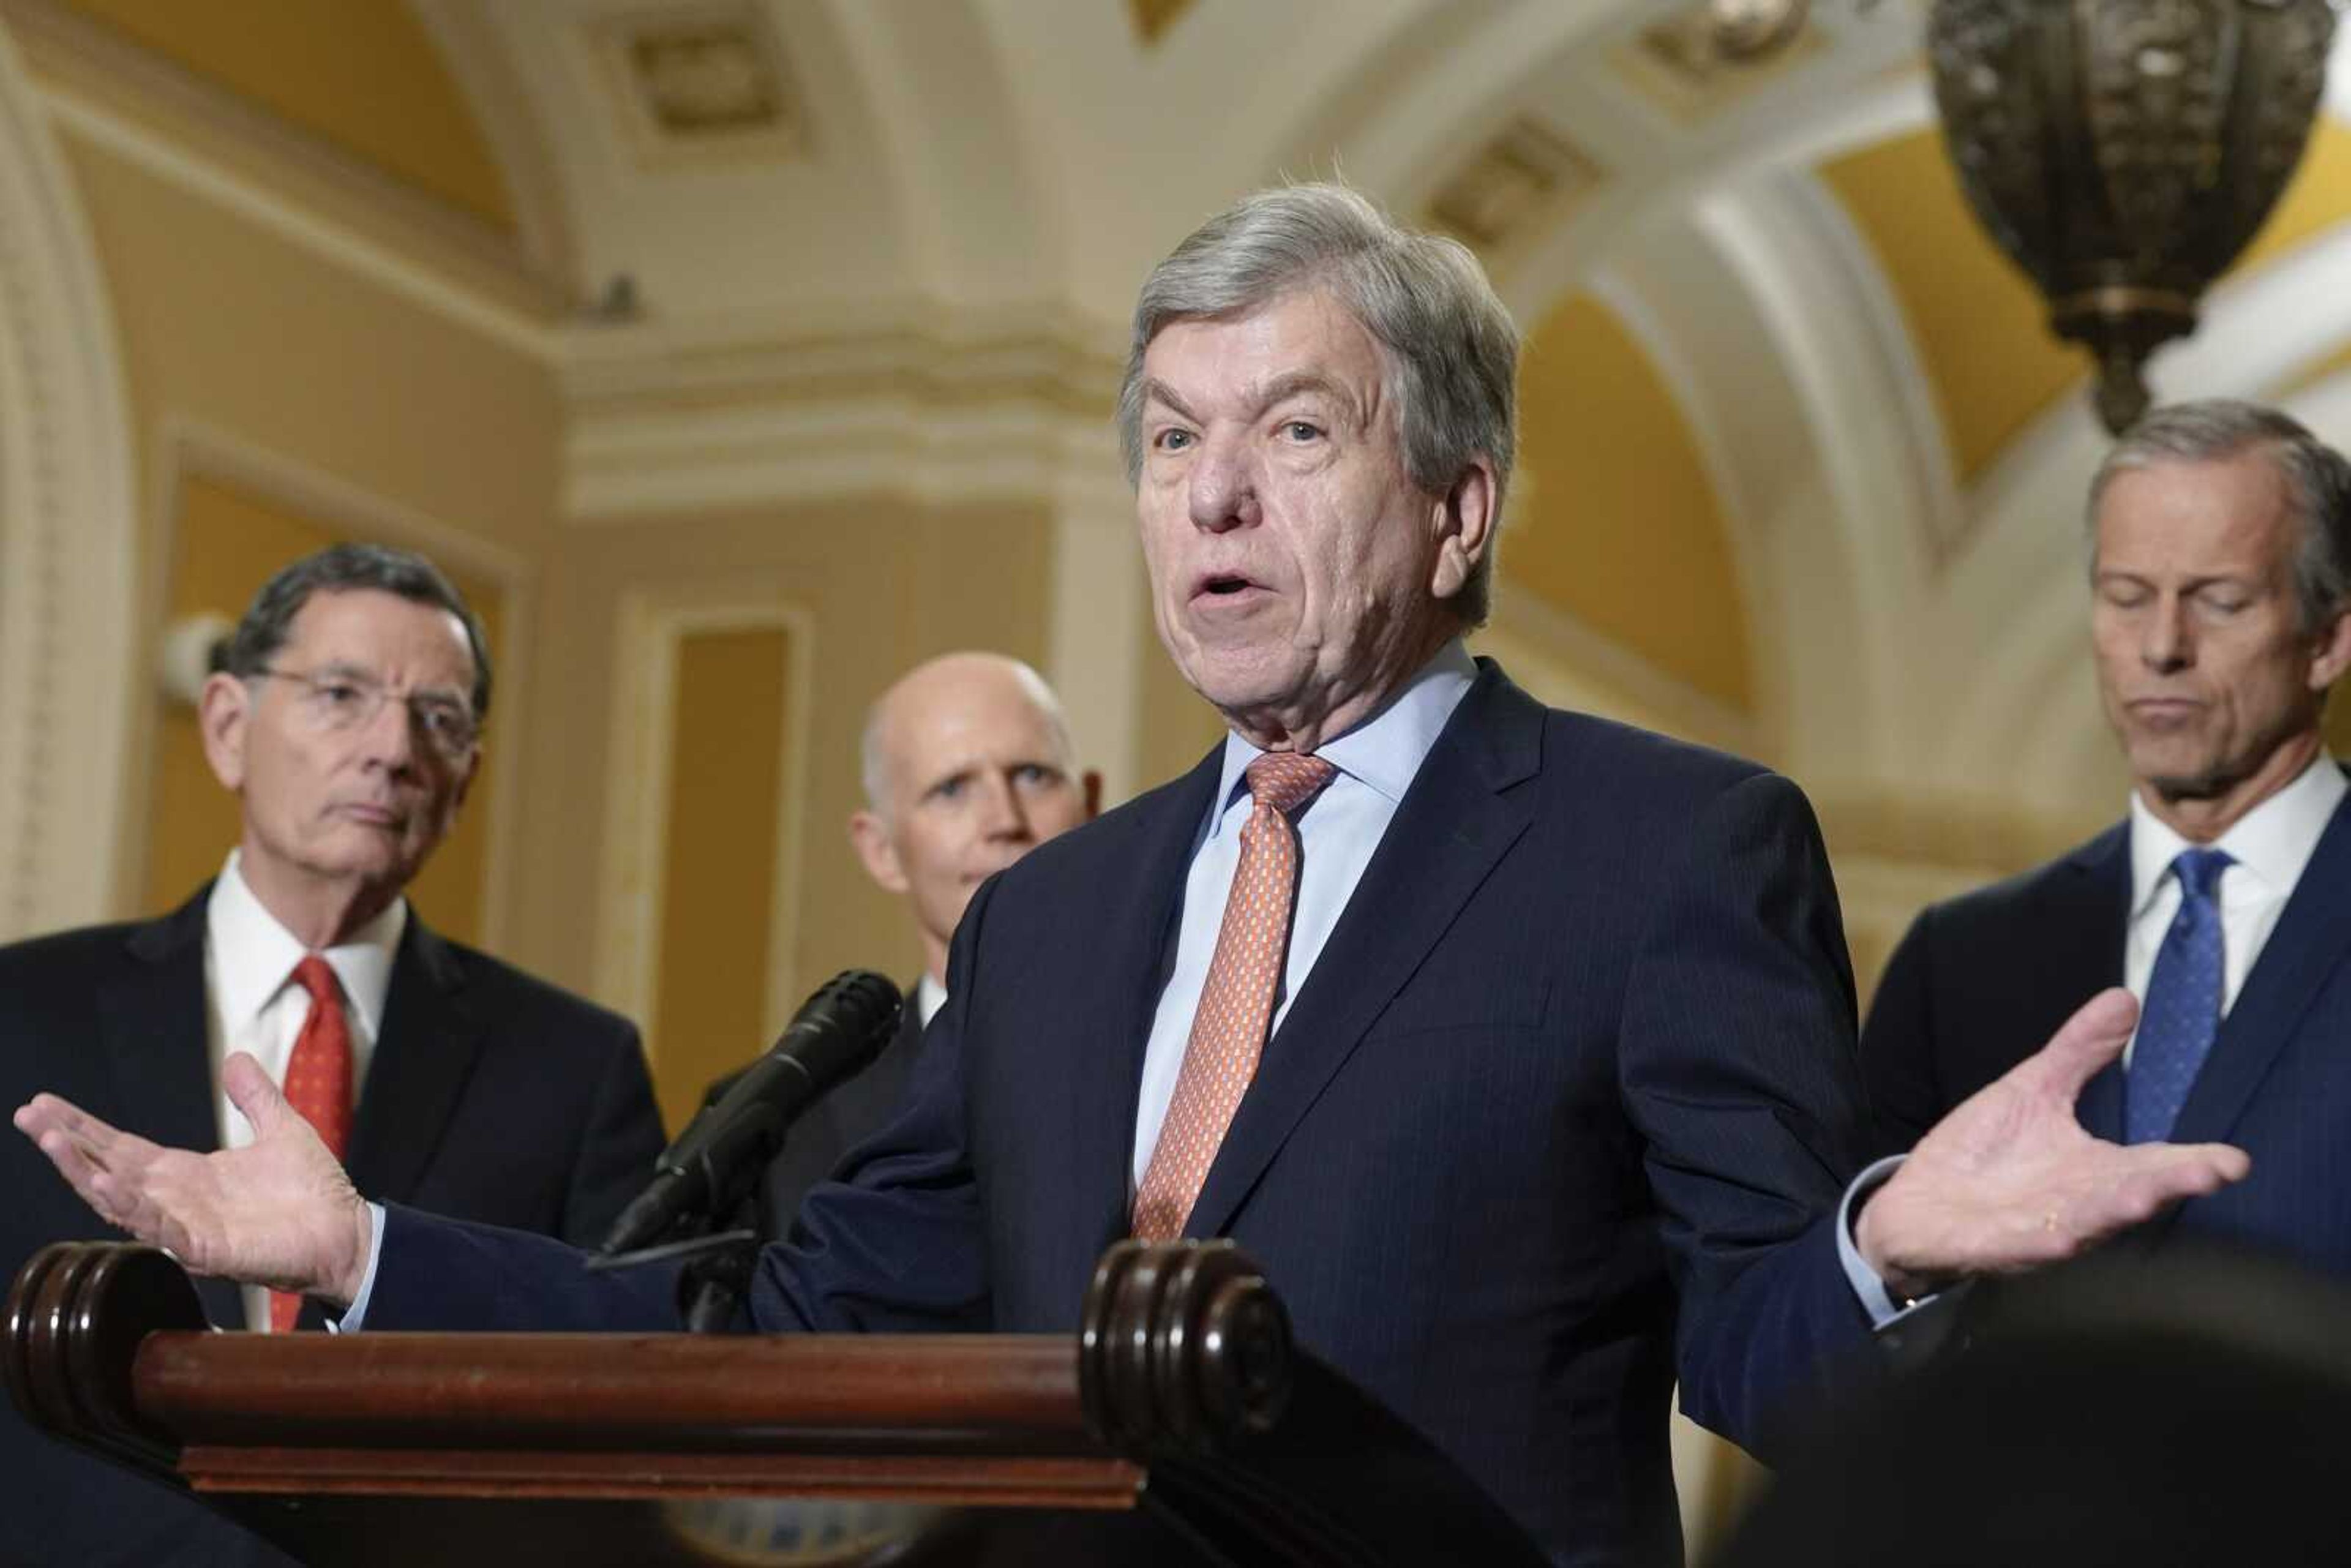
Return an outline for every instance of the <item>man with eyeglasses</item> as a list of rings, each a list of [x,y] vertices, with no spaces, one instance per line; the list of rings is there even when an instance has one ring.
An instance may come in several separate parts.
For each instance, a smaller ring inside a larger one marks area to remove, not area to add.
[[[618,1018],[427,930],[402,893],[452,827],[477,769],[493,681],[480,623],[443,573],[419,555],[346,543],[292,563],[262,587],[201,693],[198,721],[208,763],[240,802],[241,836],[217,879],[162,920],[70,931],[0,949],[0,1070],[25,1091],[68,1081],[123,1122],[167,1143],[239,1148],[254,1135],[222,1090],[221,1067],[232,1051],[250,1052],[320,1131],[357,1183],[418,1204],[586,1243],[601,1236],[643,1180],[664,1138],[635,1029]],[[0,1511],[0,1561],[204,1563],[267,1560],[259,1545],[189,1503],[31,1432],[11,1409],[0,1410],[0,1469],[44,1506]],[[109,1233],[28,1146],[13,1138],[0,1157],[0,1280],[47,1242]],[[296,1326],[299,1300],[208,1279],[201,1286],[215,1323],[262,1330]]]

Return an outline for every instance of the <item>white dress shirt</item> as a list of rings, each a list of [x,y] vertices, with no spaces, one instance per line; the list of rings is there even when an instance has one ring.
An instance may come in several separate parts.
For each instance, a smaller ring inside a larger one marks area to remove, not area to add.
[[[2351,786],[2334,759],[2323,753],[2288,785],[2248,812],[2213,842],[2232,858],[2220,874],[2217,894],[2222,931],[2224,967],[2221,1014],[2225,1019],[2283,912],[2329,821]],[[2181,897],[2172,862],[2191,843],[2155,816],[2136,790],[2129,802],[2132,894],[2126,936],[2124,984],[2143,1003],[2156,957]]]
[[[1453,711],[1476,678],[1476,664],[1458,640],[1448,643],[1387,706],[1366,722],[1322,746],[1315,754],[1336,767],[1338,774],[1296,819],[1301,848],[1296,901],[1283,978],[1268,1033],[1275,1032],[1313,967],[1410,785]],[[1187,875],[1173,963],[1159,999],[1144,1052],[1131,1178],[1139,1186],[1170,1105],[1238,864],[1239,829],[1254,808],[1242,774],[1262,751],[1237,735],[1227,736],[1219,788],[1199,830]]]
[[[922,1024],[925,1029],[946,1001],[946,993],[943,983],[925,972],[918,981],[913,999]]]
[[[204,956],[210,1074],[220,1147],[233,1150],[251,1144],[254,1130],[227,1097],[221,1070],[232,1051],[248,1051],[281,1088],[293,1048],[311,1009],[309,995],[292,977],[308,950],[266,909],[241,875],[238,853],[232,851],[207,902]],[[351,1051],[354,1106],[380,1032],[392,969],[406,918],[405,901],[397,899],[352,938],[320,954],[333,970],[343,991]],[[264,1331],[268,1323],[267,1291],[246,1286],[242,1292],[248,1327]]]

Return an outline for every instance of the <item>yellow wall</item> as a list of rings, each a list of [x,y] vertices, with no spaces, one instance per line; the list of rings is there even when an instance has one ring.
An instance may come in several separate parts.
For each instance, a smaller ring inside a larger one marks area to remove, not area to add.
[[[1696,441],[1674,394],[1642,348],[1604,304],[1579,292],[1555,306],[1530,333],[1520,370],[1520,471],[1527,480],[1511,501],[1500,541],[1501,592],[1528,592],[1708,697],[1744,712],[1754,704],[1747,617],[1725,518]]]
[[[779,844],[778,818],[786,783],[782,747],[789,727],[790,638],[782,629],[691,633],[679,642],[672,695],[671,773],[664,848],[666,876],[659,929],[658,1005],[647,1038],[664,1116],[671,1127],[683,1127],[710,1081],[765,1050],[768,1009],[768,953]]]
[[[68,0],[69,5],[137,44],[440,201],[505,231],[515,225],[501,172],[457,86],[413,12],[401,0],[242,0],[234,4],[204,4],[183,0]]]
[[[169,620],[210,612],[235,621],[266,578],[286,563],[337,541],[342,535],[328,524],[218,482],[194,477],[183,484],[166,598]],[[204,758],[194,710],[159,699],[154,708],[142,913],[153,915],[174,907],[214,873],[239,834],[236,799],[221,787]],[[410,890],[414,907],[441,933],[471,944],[481,941],[486,864],[485,812],[467,810]],[[495,671],[501,643],[502,596],[494,587],[450,574],[483,622]],[[487,800],[496,747],[486,745],[473,800]]]
[[[2087,361],[2080,350],[2049,335],[2045,307],[2029,279],[1999,251],[1976,223],[1945,155],[1938,131],[1931,127],[1832,160],[1819,172],[1881,260],[1905,318],[1942,419],[1955,471],[1963,484],[1978,477],[2020,429],[2069,386],[2085,378]]]

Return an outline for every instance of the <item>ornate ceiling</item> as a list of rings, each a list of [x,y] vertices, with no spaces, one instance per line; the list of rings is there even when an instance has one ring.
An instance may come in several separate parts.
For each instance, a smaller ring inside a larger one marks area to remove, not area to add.
[[[1562,695],[1760,753],[1799,770],[1828,803],[1926,787],[2067,812],[2116,777],[2080,665],[2077,498],[2100,447],[2077,359],[2046,340],[2032,295],[1973,228],[1933,134],[1916,0],[1824,6],[1793,44],[1758,66],[1719,58],[1689,5],[1643,0],[353,0],[336,7],[191,7],[171,0],[0,0],[5,24],[69,124],[142,158],[197,155],[229,167],[310,243],[348,246],[387,278],[546,361],[572,408],[569,508],[583,520],[872,482],[940,493],[1053,485],[1110,465],[1104,420],[1133,287],[1156,255],[1238,192],[1282,176],[1341,172],[1408,217],[1449,228],[1479,248],[1529,333],[1526,484],[1505,541],[1508,594],[1494,641]],[[2351,435],[2351,116],[2339,95],[2294,187],[2250,256],[2211,297],[2200,336],[2154,362],[2159,396],[2227,392],[2283,400],[2341,438]]]

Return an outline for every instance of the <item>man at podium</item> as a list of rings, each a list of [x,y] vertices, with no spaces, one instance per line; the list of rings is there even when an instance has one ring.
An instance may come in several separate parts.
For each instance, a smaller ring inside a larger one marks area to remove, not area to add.
[[[1144,285],[1118,413],[1162,641],[1231,732],[1190,774],[1038,849],[980,890],[956,931],[944,1009],[899,1116],[810,1196],[791,1239],[762,1255],[748,1316],[762,1330],[1067,1332],[1099,1251],[1117,1237],[1230,1236],[1260,1262],[1310,1347],[1429,1435],[1562,1563],[1677,1559],[1666,1414],[1676,1380],[1693,1416],[1750,1446],[1768,1447],[1773,1412],[1865,1340],[1872,1320],[1948,1277],[2058,1258],[2244,1171],[2236,1150],[2096,1145],[2073,1123],[2072,1092],[2127,1036],[2132,1007],[2110,993],[1925,1140],[1890,1179],[1853,1180],[1864,1134],[1850,977],[1832,881],[1810,810],[1795,787],[1753,765],[1536,703],[1463,643],[1488,612],[1495,536],[1513,456],[1515,329],[1466,249],[1401,229],[1345,188],[1305,184],[1251,196],[1185,239]],[[250,1149],[204,1160],[130,1139],[46,1096],[16,1120],[100,1212],[191,1264],[308,1291],[368,1327],[625,1329],[674,1322],[670,1277],[585,1272],[560,1245],[366,1203],[248,1070],[235,1087],[264,1134]]]

